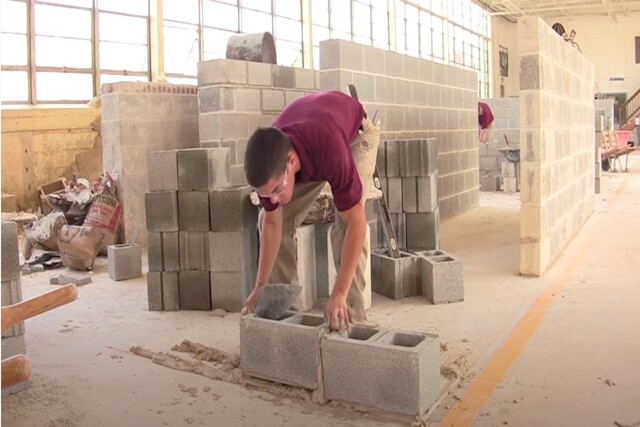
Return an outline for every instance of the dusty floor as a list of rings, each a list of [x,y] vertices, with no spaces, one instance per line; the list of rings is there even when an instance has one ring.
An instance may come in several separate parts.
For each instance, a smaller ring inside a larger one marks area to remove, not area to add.
[[[27,353],[34,366],[29,390],[2,399],[2,422],[12,426],[251,426],[333,426],[434,425],[515,426],[635,426],[640,424],[640,282],[637,271],[640,264],[640,155],[636,153],[630,160],[630,173],[604,173],[601,194],[596,196],[596,209],[586,225],[543,279],[519,277],[519,196],[499,193],[481,193],[481,207],[441,225],[442,247],[465,261],[465,302],[434,307],[420,296],[395,302],[375,295],[369,319],[383,327],[438,333],[447,350],[442,352],[442,402],[429,418],[419,423],[410,418],[328,405],[319,406],[298,398],[285,397],[283,387],[271,392],[249,385],[241,386],[171,369],[129,352],[130,347],[138,344],[150,350],[168,352],[171,347],[187,339],[235,354],[239,352],[238,314],[214,318],[210,312],[148,312],[145,278],[114,283],[108,278],[105,259],[100,259],[93,274],[94,282],[79,289],[79,300],[26,322]],[[23,277],[23,297],[28,298],[51,289],[48,272]]]

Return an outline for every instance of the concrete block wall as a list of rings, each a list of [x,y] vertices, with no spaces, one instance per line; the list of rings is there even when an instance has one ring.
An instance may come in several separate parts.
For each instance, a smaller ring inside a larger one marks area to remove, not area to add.
[[[439,176],[437,184],[440,204],[440,214],[444,219],[462,213],[478,205],[479,192],[477,126],[477,75],[473,72],[343,40],[328,40],[320,42],[320,90],[340,90],[348,94],[348,84],[355,84],[360,99],[368,113],[380,121],[381,139],[390,141],[423,138],[435,138],[437,142]]]
[[[534,16],[518,19],[518,35],[520,80],[521,206],[521,239],[520,274],[542,276],[586,221],[594,208],[594,117],[593,88],[594,76],[593,65],[582,56],[579,51],[565,42],[542,20]]]
[[[605,130],[612,130],[611,126],[613,125],[615,116],[614,111],[615,104],[613,99],[597,99],[594,101],[595,105],[595,109],[599,111],[604,118],[604,122]]]
[[[198,147],[198,132],[197,87],[188,85],[178,85],[154,83],[115,83],[103,85],[101,89],[103,164],[105,170],[113,174],[118,184],[118,197],[123,206],[123,234],[121,240],[129,243],[135,232],[141,229],[136,243],[146,246],[146,228],[144,211],[144,195],[149,189],[147,155],[153,151]]]
[[[235,60],[219,59],[199,63],[198,71],[199,142],[201,147],[229,147],[231,154],[231,184],[246,184],[243,166],[244,152],[248,138],[258,126],[270,126],[284,107],[296,99],[319,89],[318,73],[314,70]]]

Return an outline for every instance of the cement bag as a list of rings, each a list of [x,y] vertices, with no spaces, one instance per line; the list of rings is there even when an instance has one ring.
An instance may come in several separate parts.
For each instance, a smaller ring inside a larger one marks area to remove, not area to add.
[[[115,244],[117,239],[121,223],[122,213],[122,206],[117,199],[118,198],[106,193],[96,195],[85,218],[83,225],[93,227],[100,234],[102,241],[99,251],[102,255],[107,255],[107,246]]]
[[[58,243],[61,260],[64,266],[72,269],[81,270],[91,270],[100,247],[101,239],[100,233],[92,227],[88,226],[73,226],[65,225],[62,228],[58,238]]]
[[[50,250],[58,251],[58,236],[62,227],[66,224],[65,214],[61,212],[52,212],[33,223],[29,229],[24,234],[33,247],[39,248],[41,247]]]

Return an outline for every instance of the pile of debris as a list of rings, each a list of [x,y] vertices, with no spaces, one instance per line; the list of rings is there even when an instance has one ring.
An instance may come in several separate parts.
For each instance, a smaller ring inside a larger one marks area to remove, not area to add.
[[[92,186],[87,179],[74,177],[68,184],[63,178],[51,184],[48,189],[40,188],[41,205],[39,218],[25,228],[25,236],[23,240],[22,254],[26,261],[22,269],[23,274],[64,266],[76,270],[91,270],[98,254],[107,255],[107,246],[117,243],[122,217],[122,207],[117,198],[117,186],[111,175],[105,172]]]

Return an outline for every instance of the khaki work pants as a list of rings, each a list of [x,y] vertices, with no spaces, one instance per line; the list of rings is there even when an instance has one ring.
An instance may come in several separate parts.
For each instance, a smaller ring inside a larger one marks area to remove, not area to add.
[[[297,274],[296,241],[295,231],[302,223],[326,183],[325,181],[295,184],[292,199],[288,204],[282,206],[283,210],[283,226],[281,246],[273,269],[269,278],[269,283],[294,283],[304,286],[309,284],[299,283]],[[360,203],[363,207],[372,184],[372,177],[376,164],[376,160],[379,143],[379,131],[369,118],[363,120],[363,131],[359,132],[351,144],[351,151],[362,183],[363,193]],[[347,302],[349,314],[352,322],[362,322],[366,321],[363,292],[366,286],[365,273],[366,261],[369,255],[370,247],[370,241],[366,238],[348,295]],[[331,226],[330,235],[336,271],[339,271],[343,244],[346,231],[346,224],[336,211],[336,222]],[[263,210],[259,218],[259,229],[261,229],[263,218]]]

